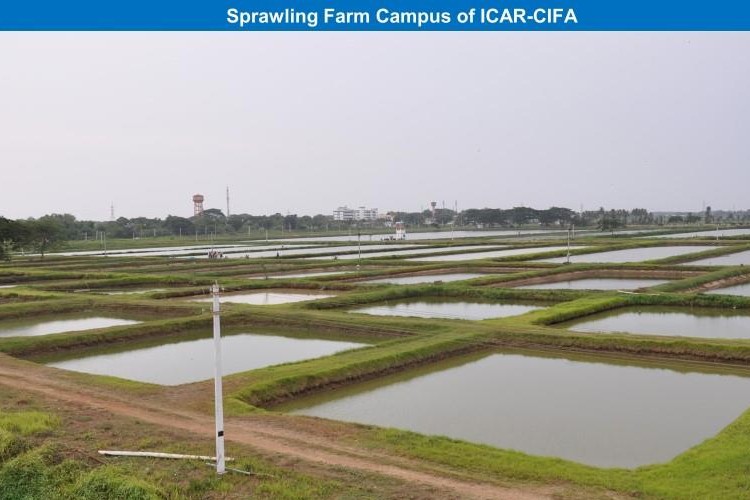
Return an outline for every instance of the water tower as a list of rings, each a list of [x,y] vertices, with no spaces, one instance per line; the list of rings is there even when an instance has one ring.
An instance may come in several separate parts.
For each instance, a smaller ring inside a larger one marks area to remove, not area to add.
[[[192,198],[194,205],[194,216],[198,216],[202,214],[204,210],[203,205],[204,200],[204,196],[201,194],[195,194]]]
[[[435,201],[431,201],[430,203],[432,216],[434,217],[435,215],[437,202]]]

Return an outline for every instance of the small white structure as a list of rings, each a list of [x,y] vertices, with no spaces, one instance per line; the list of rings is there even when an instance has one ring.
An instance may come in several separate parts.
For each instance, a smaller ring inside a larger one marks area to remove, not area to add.
[[[395,238],[397,240],[405,240],[406,238],[406,231],[404,223],[400,221],[396,221],[395,224],[396,233]]]

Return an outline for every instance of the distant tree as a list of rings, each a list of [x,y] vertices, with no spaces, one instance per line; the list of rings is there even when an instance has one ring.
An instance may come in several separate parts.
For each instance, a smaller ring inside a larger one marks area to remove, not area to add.
[[[535,220],[538,221],[538,211],[534,209],[527,207],[515,207],[511,210],[510,219],[514,225],[522,225],[530,223]]]
[[[224,219],[226,218],[223,212],[219,209],[214,208],[210,208],[203,211],[201,215],[198,217],[203,217],[215,219]]]
[[[550,209],[538,211],[538,218],[541,223],[545,225],[555,224],[566,225],[572,222],[575,213],[569,208],[551,207]]]
[[[283,220],[284,228],[288,230],[293,230],[297,229],[298,223],[298,218],[296,214],[293,214],[285,216]]]
[[[636,208],[632,210],[631,209],[629,218],[633,223],[638,224],[648,224],[653,223],[653,214],[649,213],[647,209],[641,208]]]
[[[28,232],[26,227],[22,224],[16,221],[0,217],[0,260],[4,260],[9,261],[14,249],[28,240]]]
[[[311,230],[314,229],[313,218],[310,216],[306,215],[298,218],[298,222],[297,222],[299,230],[300,229],[307,230]]]
[[[622,227],[624,224],[620,216],[621,214],[613,209],[606,213],[602,207],[599,212],[600,214],[600,219],[598,224],[598,228],[602,231],[611,231],[619,227]]]
[[[192,221],[186,218],[169,215],[164,221],[163,225],[166,230],[173,235],[177,235],[181,234],[185,235],[193,233],[195,231],[195,227]]]
[[[232,214],[227,219],[227,223],[231,230],[236,232],[243,228],[249,221],[250,217],[246,214]]]
[[[320,214],[313,216],[312,220],[313,228],[318,230],[326,228],[329,224],[332,218],[329,216],[327,216]]]
[[[64,228],[61,223],[53,218],[42,218],[38,220],[31,220],[27,222],[28,228],[28,232],[32,246],[35,250],[39,252],[43,259],[45,254],[51,250],[58,247],[64,240],[65,233]]]

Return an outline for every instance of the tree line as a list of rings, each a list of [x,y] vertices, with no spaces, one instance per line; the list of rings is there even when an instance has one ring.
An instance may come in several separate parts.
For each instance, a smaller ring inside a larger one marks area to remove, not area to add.
[[[750,212],[711,212],[710,207],[704,213],[664,216],[657,216],[642,207],[629,210],[603,209],[578,212],[562,207],[551,207],[547,209],[536,209],[529,207],[514,207],[509,209],[493,208],[469,209],[458,212],[443,208],[413,212],[389,212],[387,218],[375,221],[334,221],[332,216],[320,214],[314,216],[278,213],[270,215],[233,214],[227,218],[220,209],[207,209],[200,215],[189,218],[171,215],[165,218],[123,217],[110,221],[93,221],[79,220],[69,214],[51,214],[35,219],[13,220],[0,216],[0,258],[8,258],[12,251],[25,251],[43,254],[69,240],[90,240],[107,238],[184,237],[206,238],[221,235],[245,235],[257,237],[266,232],[315,232],[357,230],[383,230],[396,221],[401,221],[409,228],[455,226],[481,228],[509,228],[533,225],[548,227],[594,227],[607,231],[633,225],[709,223],[723,221],[735,223],[750,220]]]

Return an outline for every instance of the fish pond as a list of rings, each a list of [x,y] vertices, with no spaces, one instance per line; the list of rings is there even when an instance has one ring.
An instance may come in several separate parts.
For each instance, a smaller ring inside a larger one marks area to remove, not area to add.
[[[46,316],[35,315],[29,318],[6,320],[0,321],[0,337],[10,337],[37,336],[67,332],[86,330],[139,323],[141,319],[137,319],[130,315],[124,316],[119,313],[115,314],[100,312],[86,312],[82,313],[62,313]]]
[[[703,265],[708,266],[729,266],[750,265],[750,250],[741,252],[730,254],[702,259],[685,263],[685,265],[695,265],[699,266]]]
[[[692,253],[704,251],[716,248],[711,246],[666,246],[664,247],[654,247],[636,248],[593,253],[570,256],[570,263],[590,263],[605,262],[614,263],[637,262],[661,259]],[[541,260],[539,262],[560,263],[565,263],[568,257],[559,257]]]
[[[734,229],[724,229],[682,233],[651,236],[649,238],[706,238],[714,238],[712,239],[735,236],[742,236],[750,234],[750,229],[746,228],[736,228]]]
[[[226,294],[221,296],[221,302],[236,303],[255,305],[273,305],[298,302],[312,300],[317,300],[334,296],[329,294],[294,292],[252,292],[254,293]],[[204,298],[191,298],[190,300],[198,302],[211,302],[214,300],[210,297]]]
[[[495,302],[468,301],[464,299],[426,298],[393,301],[351,310],[348,312],[385,316],[401,316],[427,318],[437,318],[471,320],[478,320],[513,316],[522,314],[544,307],[540,304],[535,304],[505,301],[501,303]]]
[[[444,252],[471,250],[481,249],[482,246],[475,245],[473,246],[450,246],[417,250],[386,251],[380,252],[361,253],[361,259],[371,258],[394,257],[392,256],[405,257],[412,257]],[[360,256],[358,252],[353,254],[343,255],[338,256],[339,259],[346,260],[358,259]],[[495,245],[486,248],[493,249],[503,248]],[[311,257],[313,259],[326,258],[328,257]]]
[[[267,258],[284,257],[321,254],[336,254],[357,253],[361,247],[363,259],[367,252],[375,250],[392,250],[398,248],[402,249],[415,248],[419,247],[415,245],[396,244],[398,245],[372,244],[359,246],[358,245],[340,246],[309,247],[290,246],[269,251],[246,252],[229,252],[222,254],[226,258]],[[341,255],[331,255],[319,258],[324,258],[336,260],[342,257]]]
[[[578,332],[623,333],[670,336],[727,339],[737,339],[750,338],[750,311],[725,310],[693,308],[689,309],[647,306],[622,308],[591,315],[569,322],[556,325]]]
[[[750,296],[750,283],[744,283],[742,284],[736,285],[718,289],[713,289],[705,293],[714,294],[738,295],[740,296]]]
[[[547,252],[565,250],[567,246],[550,246],[548,247],[522,248],[508,249],[503,249],[491,251],[487,251],[446,255],[438,255],[405,259],[409,261],[436,262],[472,260],[478,259],[499,258],[522,255],[533,255]],[[576,249],[584,248],[579,245]]]
[[[483,276],[487,274],[475,273],[448,273],[446,274],[416,275],[406,276],[393,276],[385,278],[381,278],[362,281],[360,283],[375,283],[398,284],[417,284],[424,283],[447,282],[466,280]]]
[[[140,346],[136,344],[124,348],[120,347],[106,351],[66,359],[42,358],[36,360],[57,368],[93,374],[113,376],[138,381],[164,385],[176,385],[209,379],[213,377],[214,363],[213,339],[208,337],[211,332],[203,332],[203,338],[194,338],[155,345],[151,342]],[[367,345],[357,342],[297,337],[246,332],[222,336],[222,358],[223,374],[227,375],[259,368],[320,357]]]
[[[413,241],[439,239],[456,239],[490,237],[497,236],[501,237],[531,235],[546,234],[567,234],[567,230],[559,230],[551,229],[547,230],[531,229],[520,229],[518,230],[469,230],[447,231],[419,232],[408,232],[406,235],[406,241]],[[274,240],[281,242],[331,241],[342,242],[357,242],[358,238],[357,233],[347,235],[291,238]],[[366,235],[361,235],[361,242],[367,242],[388,241],[388,239],[394,236],[395,232],[378,234]]]
[[[430,435],[439,435],[538,455],[558,457],[600,467],[632,467],[668,461],[693,446],[713,436],[739,416],[750,404],[750,379],[742,374],[716,374],[685,365],[673,366],[642,363],[609,361],[605,358],[541,355],[506,351],[463,357],[354,386],[300,399],[276,408],[291,413],[408,430]]]
[[[630,290],[659,285],[667,282],[669,280],[633,278],[584,278],[579,279],[527,285],[514,287],[520,289],[561,289],[584,290]]]

